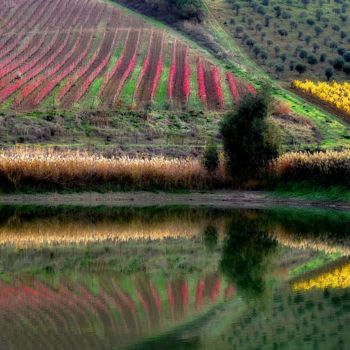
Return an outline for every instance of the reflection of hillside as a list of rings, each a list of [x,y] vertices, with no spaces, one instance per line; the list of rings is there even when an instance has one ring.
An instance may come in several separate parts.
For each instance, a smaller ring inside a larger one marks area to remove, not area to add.
[[[265,211],[251,210],[243,211],[196,208],[78,208],[13,207],[0,207],[0,245],[9,245],[19,247],[77,244],[77,243],[88,244],[92,242],[122,242],[130,240],[160,240],[168,238],[191,238],[200,236],[208,225],[218,230],[221,238],[225,227],[233,220],[238,219],[259,226],[264,226],[273,239],[277,239],[281,244],[300,249],[310,249],[328,252],[340,252],[344,254],[350,254],[350,242],[348,234],[350,227],[350,216],[346,214],[340,214],[317,212],[274,210]],[[210,246],[210,236],[207,242]]]
[[[222,324],[222,330],[211,344],[210,334],[203,334],[202,343],[207,345],[201,348],[206,350],[219,349],[225,350],[232,349],[240,350],[273,349],[293,350],[298,349],[306,350],[321,349],[348,349],[350,338],[348,327],[350,320],[350,290],[333,289],[325,293],[319,290],[313,290],[307,293],[295,293],[288,288],[283,288],[275,291],[268,306],[265,307],[263,311],[255,307],[243,312],[238,316],[233,311],[231,317]]]
[[[294,291],[306,291],[314,289],[339,288],[350,288],[350,264],[349,259],[343,259],[336,263],[331,264],[324,268],[318,269],[309,273],[305,276],[296,279],[291,282],[291,289]]]
[[[139,275],[129,281],[127,289],[111,276],[92,276],[92,284],[77,281],[70,278],[65,278],[50,285],[34,278],[18,279],[11,283],[0,282],[0,325],[1,329],[0,344],[2,349],[109,349],[119,346],[132,343],[171,328],[199,315],[218,302],[233,297],[233,286],[223,286],[223,282],[217,274],[211,273],[191,282],[183,277],[169,280],[157,285],[145,275]]]
[[[268,222],[270,234],[282,244],[292,248],[301,249],[310,249],[330,253],[339,252],[349,256],[350,252],[350,239],[349,235],[350,229],[350,214],[341,212],[314,211],[296,210],[287,210],[282,209],[278,210],[272,210],[265,213],[265,218]]]

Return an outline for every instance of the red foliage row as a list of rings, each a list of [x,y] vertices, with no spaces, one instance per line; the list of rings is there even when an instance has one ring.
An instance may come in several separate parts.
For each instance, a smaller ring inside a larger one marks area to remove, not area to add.
[[[37,94],[33,101],[34,106],[39,104],[55,87],[73,71],[76,69],[79,64],[81,64],[86,57],[90,49],[93,37],[90,33],[90,37],[87,44],[85,48],[77,58],[66,67],[58,74],[46,84],[44,88]],[[77,44],[76,47],[71,51],[76,50],[77,50],[79,46]],[[66,62],[69,59],[67,58]]]
[[[184,74],[183,87],[183,91],[186,102],[187,102],[190,95],[190,76],[191,72],[190,70],[190,66],[188,62],[188,47],[186,47],[185,54],[185,59]]]
[[[87,78],[80,88],[77,95],[76,94],[75,101],[79,101],[86,92],[92,83],[95,79],[107,65],[111,58],[113,54],[115,44],[117,37],[117,32],[114,33],[113,41],[108,52],[106,53],[105,57],[99,65]],[[100,49],[101,51],[102,47],[102,45]]]
[[[5,88],[0,91],[0,102],[3,102],[5,100],[19,89],[26,83],[35,77],[41,72],[52,64],[57,57],[59,56],[66,46],[67,45],[69,36],[67,34],[63,42],[55,52],[45,61],[41,64],[36,65],[31,71],[31,72],[26,75],[21,79],[20,80],[9,85]]]
[[[230,91],[235,103],[238,104],[239,104],[240,100],[240,97],[237,86],[237,82],[233,74],[234,73],[228,72],[226,73],[226,77]]]
[[[201,58],[199,58],[197,64],[197,71],[198,89],[198,93],[199,97],[203,104],[206,104],[207,100],[205,82],[205,78],[204,67],[203,62]]]
[[[170,70],[168,82],[168,97],[171,101],[173,97],[173,92],[174,80],[176,72],[176,51],[177,41],[175,40],[173,44],[172,61],[170,68]]]
[[[222,91],[220,75],[220,71],[218,67],[216,66],[215,65],[212,71],[213,81],[214,87],[216,94],[217,103],[217,107],[221,109],[224,108],[224,100]]]

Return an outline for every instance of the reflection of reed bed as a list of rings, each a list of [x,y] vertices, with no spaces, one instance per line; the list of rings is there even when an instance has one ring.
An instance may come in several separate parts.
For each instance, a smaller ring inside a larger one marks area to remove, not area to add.
[[[277,240],[280,244],[296,249],[310,249],[321,252],[330,253],[340,253],[344,255],[350,255],[350,236],[348,240],[342,239],[341,241],[333,238],[331,232],[328,234],[324,232],[317,235],[313,235],[309,236],[297,233],[290,230],[286,227],[278,224],[271,227],[270,234],[273,238]]]
[[[150,240],[158,240],[184,238],[190,239],[199,236],[204,230],[207,225],[207,221],[202,221],[194,223],[182,222],[165,222],[146,225],[141,222],[119,223],[113,224],[113,222],[99,222],[95,224],[68,222],[70,223],[64,223],[54,220],[29,222],[19,226],[2,226],[0,229],[0,245],[9,245],[23,248],[28,247],[75,244],[86,244],[102,242],[123,242],[132,240],[135,241],[141,240],[145,241]]]
[[[137,241],[160,241],[168,239],[191,239],[195,237],[201,237],[208,225],[214,225],[222,235],[224,229],[227,214],[223,213],[197,210],[165,209],[139,209],[129,210],[122,208],[101,210],[97,209],[84,210],[77,208],[68,209],[30,208],[17,209],[14,207],[7,207],[1,209],[0,220],[0,246],[12,246],[24,248],[62,245],[99,243]]]
[[[350,288],[350,258],[343,258],[335,262],[305,274],[299,278],[293,279],[290,283],[291,289],[296,292],[297,291],[306,291],[314,289],[339,288]]]

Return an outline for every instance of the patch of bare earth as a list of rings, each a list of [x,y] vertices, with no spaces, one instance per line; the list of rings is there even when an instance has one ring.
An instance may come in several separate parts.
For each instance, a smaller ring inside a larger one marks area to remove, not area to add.
[[[273,122],[278,126],[279,130],[281,130],[283,138],[287,144],[319,144],[322,140],[322,135],[315,125],[308,119],[302,116],[289,114],[285,114],[283,115],[274,115],[272,118]]]

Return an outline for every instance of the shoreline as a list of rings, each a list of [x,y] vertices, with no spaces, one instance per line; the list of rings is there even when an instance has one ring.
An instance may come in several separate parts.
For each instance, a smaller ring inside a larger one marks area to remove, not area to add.
[[[223,191],[177,193],[155,192],[138,191],[136,192],[108,192],[104,193],[90,192],[84,192],[63,194],[57,193],[23,194],[4,194],[0,195],[0,205],[22,205],[63,206],[61,205],[91,207],[97,206],[120,207],[136,207],[169,206],[182,205],[196,207],[210,207],[240,209],[264,209],[276,207],[305,208],[337,210],[342,211],[350,211],[350,202],[339,201],[335,200],[318,200],[306,199],[298,197],[289,197],[277,196],[265,191],[243,191],[237,190],[233,191],[221,190]]]

